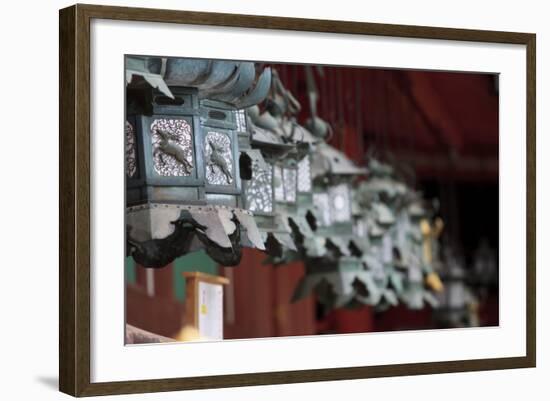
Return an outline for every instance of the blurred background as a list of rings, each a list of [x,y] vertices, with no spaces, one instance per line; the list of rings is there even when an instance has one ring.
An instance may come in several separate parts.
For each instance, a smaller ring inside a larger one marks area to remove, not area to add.
[[[499,231],[498,138],[498,76],[489,74],[397,70],[324,66],[315,70],[319,95],[318,114],[332,125],[334,135],[329,142],[359,165],[366,165],[368,154],[395,166],[408,178],[408,184],[439,204],[438,213],[446,225],[441,239],[444,270],[440,274],[446,287],[442,307],[436,310],[428,306],[420,310],[410,310],[403,306],[391,307],[382,311],[366,306],[350,309],[325,310],[313,295],[295,303],[290,302],[295,287],[305,273],[301,261],[276,267],[265,263],[266,254],[246,247],[238,267],[220,267],[202,251],[180,257],[163,269],[146,269],[136,264],[130,256],[126,260],[126,318],[128,324],[163,336],[172,337],[185,325],[185,271],[199,271],[228,277],[231,283],[224,288],[224,339],[439,328],[498,325],[498,235]],[[270,65],[278,71],[284,84],[303,106],[297,121],[302,124],[310,115],[305,68],[300,65]],[[476,298],[475,309],[465,314],[474,317],[467,322],[452,315],[469,307],[471,297]]]

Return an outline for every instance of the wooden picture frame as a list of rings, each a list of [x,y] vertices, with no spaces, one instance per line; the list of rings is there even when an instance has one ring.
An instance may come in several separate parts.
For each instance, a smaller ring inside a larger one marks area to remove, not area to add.
[[[59,364],[59,387],[61,391],[74,396],[85,396],[241,386],[365,378],[532,367],[536,364],[535,263],[536,230],[535,187],[535,64],[536,39],[535,34],[337,21],[196,12],[87,5],[76,5],[60,11],[59,21],[60,33],[60,109],[59,113],[60,127],[60,209]],[[461,41],[470,41],[525,45],[526,49],[527,93],[526,139],[527,143],[526,242],[526,356],[513,357],[357,367],[352,367],[207,376],[92,383],[90,379],[91,345],[90,322],[90,217],[91,211],[90,174],[90,21],[100,19],[217,26],[334,33]]]

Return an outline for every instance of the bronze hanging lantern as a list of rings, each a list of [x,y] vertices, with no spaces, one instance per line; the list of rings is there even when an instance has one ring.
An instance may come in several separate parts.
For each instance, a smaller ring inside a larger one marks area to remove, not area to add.
[[[321,140],[316,146],[311,158],[312,187],[311,196],[313,216],[309,215],[309,221],[313,220],[314,229],[312,238],[303,237],[303,250],[306,260],[306,275],[294,291],[294,300],[300,299],[315,291],[319,301],[326,307],[331,308],[353,306],[357,303],[369,303],[373,288],[373,282],[351,244],[353,237],[352,192],[354,181],[357,177],[366,174],[367,170],[357,166],[342,153]],[[325,123],[318,126],[326,126]]]
[[[258,227],[261,232],[269,254],[279,257],[285,249],[296,250],[295,246],[291,236],[291,232],[280,213],[281,205],[285,202],[296,202],[295,180],[291,180],[295,174],[295,168],[293,173],[286,157],[296,147],[292,144],[286,143],[275,133],[277,125],[276,120],[266,111],[260,115],[258,106],[253,106],[247,110],[248,121],[250,134],[250,142],[252,149],[260,153],[255,158],[250,179],[244,183],[244,195],[246,208],[253,213]],[[293,188],[284,182],[284,174],[290,181],[294,181]]]
[[[276,71],[274,70],[270,93],[265,102],[265,109],[261,112],[258,106],[251,107],[247,111],[251,130],[251,144],[252,148],[260,151],[264,162],[257,162],[250,181],[245,186],[245,196],[248,201],[248,209],[253,211],[260,227],[263,231],[271,262],[277,264],[290,261],[296,256],[296,248],[288,218],[289,214],[295,213],[299,199],[298,184],[299,172],[297,156],[301,150],[300,142],[296,140],[296,136],[311,135],[302,127],[297,124],[294,116],[300,109],[300,105],[288,90],[283,85]],[[259,198],[270,201],[258,202]],[[261,205],[270,205],[266,208],[258,207]],[[271,180],[271,185],[266,185],[268,180]],[[262,188],[260,182],[265,183]]]
[[[443,327],[472,327],[479,326],[479,300],[470,286],[467,277],[464,258],[462,257],[449,246],[444,249],[444,262],[442,265],[441,277],[445,286],[445,291],[437,294],[437,298],[439,305],[435,315],[436,322]]]
[[[162,267],[179,256],[196,249],[204,248],[213,259],[224,265],[236,265],[240,260],[241,246],[250,246],[265,249],[251,213],[243,208],[240,168],[240,143],[246,135],[242,109],[262,100],[267,94],[270,84],[271,74],[269,68],[257,73],[254,63],[170,58],[143,58],[142,62],[148,71],[139,74],[128,83],[127,98],[126,148],[127,160],[127,211],[126,215],[128,251],[138,263],[148,267]],[[164,83],[156,86],[160,89],[151,88],[146,74],[163,77]]]

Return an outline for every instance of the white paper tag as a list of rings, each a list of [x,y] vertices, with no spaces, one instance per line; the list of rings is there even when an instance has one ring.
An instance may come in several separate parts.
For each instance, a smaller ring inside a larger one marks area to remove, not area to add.
[[[222,285],[203,282],[199,282],[199,299],[198,301],[199,331],[201,338],[212,340],[219,340],[223,339],[223,289]]]

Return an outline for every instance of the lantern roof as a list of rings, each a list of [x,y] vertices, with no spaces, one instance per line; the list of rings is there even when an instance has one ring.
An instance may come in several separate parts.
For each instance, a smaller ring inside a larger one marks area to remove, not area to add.
[[[279,122],[279,128],[276,132],[285,142],[289,142],[299,144],[303,143],[305,144],[314,145],[320,142],[320,139],[316,137],[307,129],[301,125],[297,123],[294,119],[284,118]]]
[[[363,196],[368,196],[368,194],[374,195],[384,193],[388,198],[392,199],[398,196],[403,196],[407,193],[407,188],[405,184],[390,177],[386,177],[372,176],[367,180],[362,183],[361,182],[360,191]]]
[[[368,170],[366,168],[358,166],[342,152],[327,143],[322,142],[316,147],[315,156],[312,161],[312,173],[314,178],[325,175],[342,176],[357,176],[367,174]]]
[[[287,145],[295,146],[296,152],[293,152],[293,157],[299,159],[303,157],[319,139],[296,121],[296,116],[301,109],[301,105],[292,94],[289,90],[284,87],[276,70],[273,70],[272,74],[271,87],[265,103],[266,108],[262,113],[257,105],[250,107],[247,111],[248,115],[254,126],[258,128],[257,136],[261,137],[262,130],[269,132],[273,136],[268,140],[273,143],[281,143]],[[259,141],[266,143],[266,138],[259,138]]]
[[[295,151],[295,145],[284,141],[283,137],[279,132],[279,124],[277,120],[266,111],[260,114],[259,109],[256,105],[247,109],[248,121],[248,128],[250,135],[250,142],[252,147],[260,149],[265,156],[277,159],[285,156],[291,152]]]
[[[126,79],[129,84],[134,76],[139,76],[152,86],[158,89],[167,96],[175,98],[168,87],[190,87],[197,88],[199,98],[221,101],[238,109],[243,109],[259,103],[265,99],[271,87],[271,68],[257,69],[254,62],[216,60],[185,58],[170,58],[135,56],[127,56],[126,61]]]
[[[282,149],[288,149],[289,152],[294,146],[290,144],[283,142],[282,138],[276,134],[276,133],[261,127],[251,124],[251,143],[256,145],[260,147],[278,147]]]
[[[385,204],[381,202],[375,202],[371,205],[376,216],[376,222],[381,225],[386,226],[391,225],[395,223],[395,218],[394,214],[390,208]]]
[[[374,176],[391,176],[394,172],[394,167],[386,163],[384,163],[377,159],[373,158],[371,158],[368,165],[369,167],[369,172]]]
[[[426,215],[426,211],[420,201],[415,201],[408,206],[408,213],[413,217],[422,217]]]
[[[149,67],[153,62],[150,57],[143,57],[127,56],[125,62],[126,83],[130,84],[135,76],[139,76],[149,84],[153,88],[157,89],[165,95],[173,99],[174,96],[168,87],[160,73],[160,69],[156,69],[150,70]]]
[[[315,292],[319,301],[324,305],[336,308],[341,307],[345,307],[355,302],[373,305],[378,303],[383,293],[382,289],[377,286],[371,272],[364,269],[361,263],[348,257],[343,257],[339,263],[324,264],[316,259],[314,263],[308,263],[306,266],[307,273],[298,284],[294,292],[292,300],[296,301],[308,296],[311,292]]]

